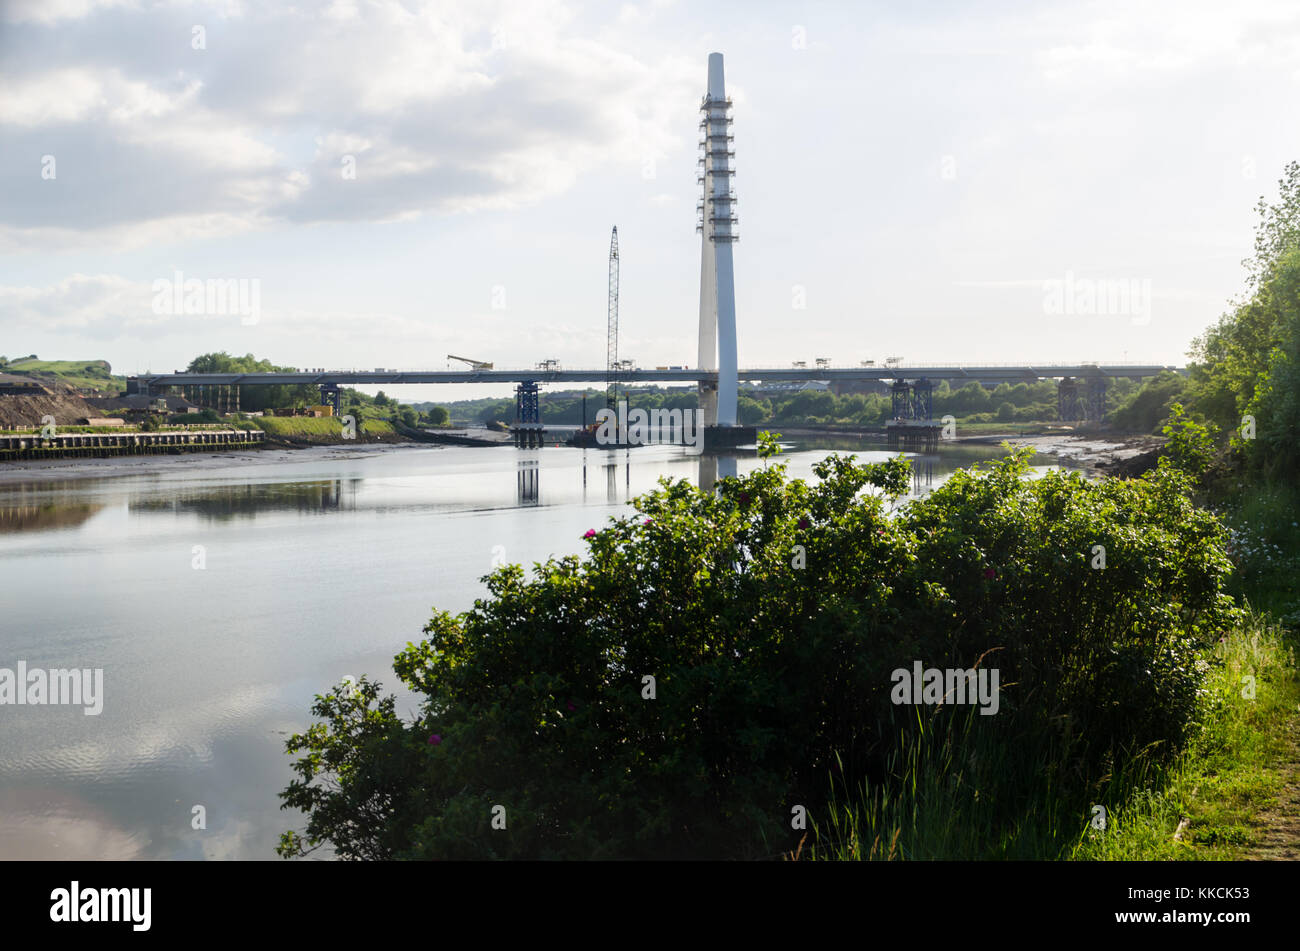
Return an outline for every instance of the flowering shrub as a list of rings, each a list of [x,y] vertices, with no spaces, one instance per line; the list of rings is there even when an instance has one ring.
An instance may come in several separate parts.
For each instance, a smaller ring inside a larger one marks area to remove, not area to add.
[[[715,495],[669,481],[633,503],[637,512],[589,535],[589,557],[552,558],[527,578],[519,566],[504,566],[487,577],[488,595],[462,616],[438,613],[394,662],[398,677],[426,700],[413,723],[402,720],[372,682],[318,698],[313,712],[324,720],[288,742],[298,776],[280,797],[308,814],[307,829],[281,837],[281,855],[299,855],[328,841],[342,857],[453,858],[762,857],[795,844],[791,809],[824,805],[831,773],[844,783],[886,776],[890,753],[919,720],[917,710],[890,702],[891,671],[922,660],[928,667],[999,667],[1003,699],[989,726],[1011,744],[1064,729],[1072,737],[1080,786],[1103,763],[1151,743],[1173,751],[1197,716],[1197,645],[1217,640],[1234,615],[1221,583],[1230,569],[1218,521],[1189,502],[1187,477],[1168,467],[1136,481],[1092,483],[1060,472],[1029,480],[1023,452],[982,471],[959,472],[937,490],[891,514],[886,503],[907,491],[910,470],[902,459],[869,466],[835,455],[815,466],[817,482],[787,481],[782,464],[720,481]],[[1105,569],[1093,568],[1097,544],[1106,547]]]

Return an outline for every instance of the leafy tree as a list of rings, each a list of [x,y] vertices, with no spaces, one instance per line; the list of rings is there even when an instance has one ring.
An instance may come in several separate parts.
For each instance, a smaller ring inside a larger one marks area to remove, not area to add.
[[[1248,271],[1248,287],[1253,288],[1266,283],[1277,263],[1300,246],[1300,162],[1292,161],[1285,166],[1283,177],[1278,181],[1279,199],[1274,205],[1261,197],[1256,206],[1259,219],[1256,229],[1254,257],[1243,262]]]
[[[292,386],[280,385],[245,385],[238,388],[241,408],[248,411],[263,411],[270,408],[311,405],[319,402],[319,393],[316,387],[309,385]],[[253,373],[294,372],[297,368],[274,365],[271,361],[257,358],[251,353],[236,357],[222,351],[203,354],[193,359],[187,367],[187,372],[198,373]]]
[[[753,425],[766,419],[769,414],[769,409],[765,404],[742,394],[737,397],[737,413],[739,422],[746,425]]]
[[[447,408],[442,406],[433,406],[428,410],[427,417],[431,425],[439,426],[446,424],[449,420],[449,412]]]
[[[1172,404],[1182,398],[1187,388],[1187,379],[1175,372],[1165,371],[1148,382],[1132,396],[1130,400],[1112,414],[1112,424],[1117,428],[1134,432],[1154,433],[1168,415]]]

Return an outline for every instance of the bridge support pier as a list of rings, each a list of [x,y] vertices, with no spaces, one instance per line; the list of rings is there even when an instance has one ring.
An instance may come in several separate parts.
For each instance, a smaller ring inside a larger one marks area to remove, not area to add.
[[[905,380],[896,380],[893,384],[891,390],[891,419],[912,419],[911,396],[911,387]]]
[[[926,377],[911,381],[896,379],[891,387],[892,417],[886,424],[888,443],[891,450],[931,454],[936,451],[941,428],[932,418],[933,406],[933,382]]]
[[[320,384],[320,399],[321,405],[330,406],[335,417],[340,416],[340,398],[341,392],[339,386],[333,383]]]
[[[1102,422],[1105,417],[1105,402],[1107,383],[1105,377],[1091,377],[1087,380],[1086,389],[1086,411],[1087,419],[1096,422]]]
[[[517,448],[540,448],[544,443],[545,434],[540,420],[539,387],[535,381],[526,381],[518,384],[516,388],[516,419],[513,428],[514,442]]]
[[[1083,379],[1072,377],[1064,377],[1058,383],[1058,416],[1061,421],[1075,421],[1102,422],[1105,417],[1105,400],[1107,388],[1107,379],[1103,376],[1090,376]]]
[[[912,382],[912,406],[913,414],[912,418],[927,421],[932,419],[933,405],[933,385],[931,380],[923,378]]]
[[[1080,413],[1078,389],[1078,381],[1072,377],[1064,377],[1058,381],[1058,420],[1064,422],[1080,420]]]

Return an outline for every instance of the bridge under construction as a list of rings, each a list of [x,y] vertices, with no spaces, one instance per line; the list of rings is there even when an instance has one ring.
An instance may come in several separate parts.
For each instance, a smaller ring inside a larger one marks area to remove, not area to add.
[[[757,368],[738,368],[733,248],[739,237],[735,205],[731,101],[725,90],[722,53],[708,56],[707,86],[701,105],[700,170],[696,179],[702,186],[697,222],[701,243],[697,366],[639,369],[617,359],[618,269],[617,228],[612,237],[610,254],[607,367],[567,370],[551,359],[531,369],[496,369],[493,363],[447,355],[470,366],[469,370],[332,370],[237,374],[194,373],[146,374],[128,380],[128,393],[162,394],[179,387],[196,402],[237,410],[239,388],[263,385],[310,385],[319,387],[321,402],[338,412],[341,386],[432,384],[515,384],[516,397],[515,435],[518,445],[540,445],[543,437],[539,400],[541,384],[602,383],[611,403],[619,387],[639,383],[696,384],[704,428],[704,448],[726,448],[754,442],[755,430],[737,423],[739,382],[785,383],[816,382],[830,385],[867,382],[888,383],[892,401],[891,437],[907,448],[927,448],[937,437],[938,426],[932,420],[932,390],[937,382],[996,384],[1058,379],[1058,411],[1060,420],[1102,420],[1108,380],[1119,378],[1144,379],[1178,367],[1133,364],[959,365],[902,366],[891,360],[885,366]]]

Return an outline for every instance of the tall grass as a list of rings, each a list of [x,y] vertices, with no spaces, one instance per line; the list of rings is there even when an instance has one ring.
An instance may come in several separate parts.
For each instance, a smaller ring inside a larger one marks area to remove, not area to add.
[[[1125,799],[1112,807],[1106,832],[1088,834],[1072,856],[1083,859],[1235,859],[1259,838],[1251,819],[1275,798],[1283,779],[1272,767],[1286,751],[1285,724],[1294,716],[1300,696],[1294,645],[1284,628],[1265,615],[1254,612],[1214,650],[1212,671],[1206,683],[1206,710],[1199,733],[1166,773],[1145,784],[1132,784]]]
[[[812,831],[802,853],[810,859],[849,860],[1130,859],[1233,858],[1255,838],[1248,819],[1275,794],[1281,780],[1267,769],[1284,745],[1281,728],[1299,700],[1294,653],[1281,626],[1253,613],[1200,661],[1210,665],[1203,694],[1200,726],[1186,750],[1168,760],[1149,747],[1115,758],[1098,775],[1081,776],[1074,765],[1088,739],[1048,724],[1036,735],[1011,736],[1000,730],[996,717],[981,717],[976,708],[916,708],[917,730],[902,731],[882,781],[853,789],[837,786],[825,818],[812,817]],[[1254,677],[1255,699],[1245,697],[1245,676]]]

